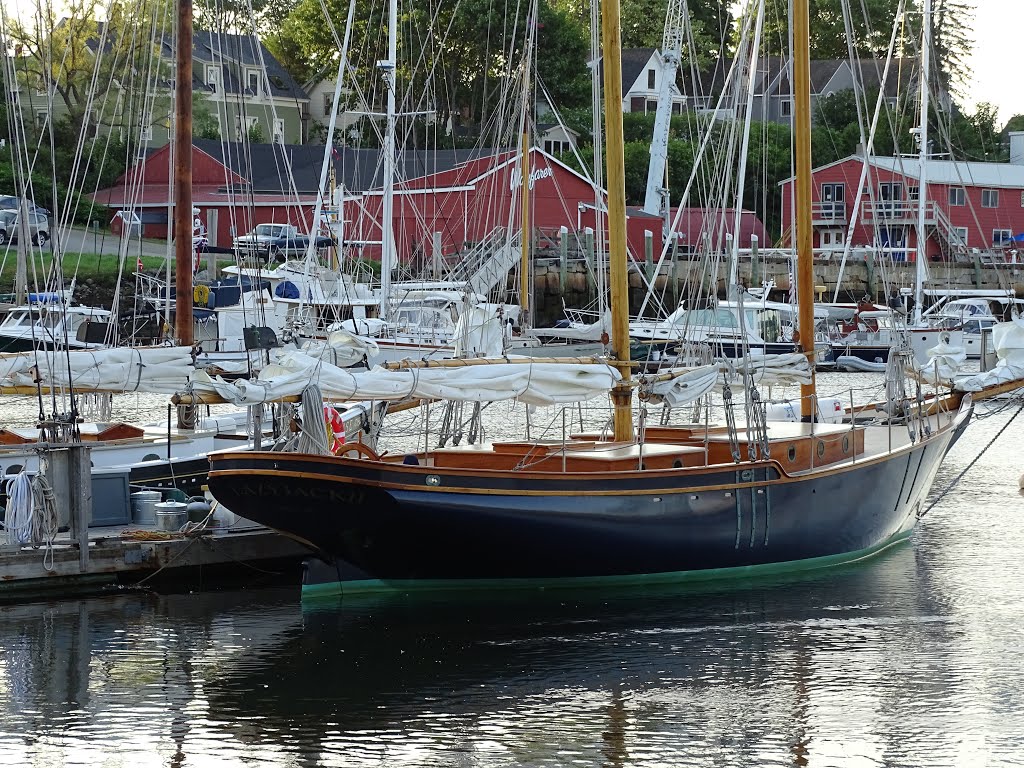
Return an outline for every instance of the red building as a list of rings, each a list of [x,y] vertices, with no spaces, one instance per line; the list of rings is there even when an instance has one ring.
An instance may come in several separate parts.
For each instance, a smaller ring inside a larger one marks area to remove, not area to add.
[[[235,234],[246,234],[258,223],[291,223],[308,230],[315,198],[313,194],[287,195],[279,192],[255,191],[248,180],[199,147],[192,146],[192,190],[193,206],[199,208],[211,245],[230,247]],[[172,146],[168,144],[155,151],[119,177],[113,186],[99,191],[92,196],[96,203],[112,209],[115,213],[110,223],[113,233],[120,235],[127,219],[140,224],[142,237],[165,239],[171,237],[168,225],[168,214],[173,198],[170,163]]]
[[[394,234],[400,258],[407,259],[418,253],[431,254],[434,233],[440,233],[442,253],[447,255],[521,225],[522,164],[516,152],[508,151],[468,161],[448,170],[415,178],[396,186],[394,201]],[[569,233],[596,230],[595,195],[590,181],[568,166],[536,147],[530,152],[529,195],[529,224],[536,242],[546,236],[552,240],[563,226]],[[366,256],[380,258],[382,192],[378,188],[344,201],[345,241],[364,243]],[[686,209],[681,217],[678,236],[683,253],[699,250],[705,229],[731,234],[734,222],[733,211]],[[627,247],[633,258],[644,259],[646,237],[649,232],[655,257],[660,253],[664,242],[662,220],[631,207],[627,212]],[[758,235],[764,244],[768,234],[754,214],[744,211],[740,218],[740,247],[749,247],[751,235]],[[607,239],[607,217],[602,218],[602,228]]]
[[[521,227],[522,164],[515,150],[482,150],[402,151],[396,159],[398,177],[393,198],[393,230],[399,259],[406,261],[433,253],[435,232],[439,234],[443,256],[459,254],[476,243],[501,238]],[[243,145],[196,139],[192,151],[192,195],[213,246],[230,247],[234,236],[250,231],[257,223],[288,223],[304,232],[310,229],[325,147],[319,146]],[[595,197],[590,180],[536,147],[530,153],[529,194],[529,225],[536,243],[556,241],[563,226],[572,236],[589,228],[596,230]],[[340,195],[340,223],[334,229],[346,245],[364,258],[379,259],[383,197],[379,150],[339,148],[331,156]],[[153,153],[119,178],[113,187],[94,193],[94,201],[113,210],[112,229],[119,234],[128,220],[140,222],[143,237],[168,238],[168,213],[173,202],[169,144]],[[717,246],[715,240],[733,231],[737,217],[729,209],[684,209],[678,228],[679,252],[685,255]],[[646,232],[650,236],[655,257],[663,247],[663,221],[630,207],[627,220],[627,246],[635,259],[644,259]],[[763,226],[752,212],[743,211],[738,222],[740,247],[749,247],[751,234],[769,242]],[[605,216],[600,229],[607,233]]]
[[[853,156],[813,170],[812,217],[814,248],[823,252],[842,251],[848,237],[853,247],[874,246],[889,250],[896,260],[914,260],[918,246],[917,226],[920,194],[920,164],[915,157],[871,157],[867,176],[858,201],[857,194],[864,167],[863,158]],[[1014,235],[1024,232],[1024,162],[996,163],[930,160],[926,165],[927,189],[925,208],[926,254],[930,260],[966,258],[969,254],[989,252],[1004,256],[1013,246]],[[793,232],[792,179],[783,182],[783,232]]]

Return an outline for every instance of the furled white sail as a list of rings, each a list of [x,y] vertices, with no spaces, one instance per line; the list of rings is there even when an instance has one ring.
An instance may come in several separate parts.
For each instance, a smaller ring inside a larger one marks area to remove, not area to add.
[[[117,392],[143,392],[172,394],[186,388],[194,369],[191,347],[121,347],[117,348],[42,354],[29,352],[0,358],[0,386],[34,386],[37,380],[44,386],[65,387],[71,386],[83,390]]]
[[[512,399],[535,405],[547,405],[576,402],[606,395],[620,377],[617,371],[606,365],[548,364],[501,364],[470,366],[459,368],[428,368],[394,371],[379,368],[357,372],[342,369],[299,352],[290,352],[260,372],[258,379],[229,382],[197,371],[193,378],[192,390],[196,395],[215,394],[236,405],[250,405],[300,394],[311,381],[320,387],[326,400],[401,400],[409,398],[425,398],[483,402]]]
[[[735,387],[743,387],[751,376],[756,385],[783,384],[806,384],[811,380],[811,370],[806,356],[799,352],[779,355],[769,355],[742,360],[724,360],[718,363],[686,371],[669,380],[659,381],[652,385],[652,393],[655,402],[664,402],[673,407],[678,407],[694,401],[726,382]]]
[[[991,369],[974,375],[956,378],[954,388],[961,392],[978,392],[988,387],[1024,378],[1024,319],[1016,318],[1011,321],[997,324],[992,328],[992,338],[997,357],[997,365]]]
[[[960,367],[967,358],[966,350],[962,347],[948,344],[948,334],[941,334],[939,343],[934,347],[925,351],[929,360],[918,368],[922,378],[930,384],[945,384],[952,380]]]

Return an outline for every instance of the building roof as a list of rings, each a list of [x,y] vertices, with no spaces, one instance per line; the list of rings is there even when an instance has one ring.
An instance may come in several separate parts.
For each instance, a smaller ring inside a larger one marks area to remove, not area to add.
[[[929,184],[943,184],[957,186],[972,186],[998,188],[1017,188],[1024,189],[1024,165],[1007,163],[930,160],[927,165],[927,179]],[[917,159],[901,157],[872,157],[873,166],[916,179],[920,178],[920,165]]]
[[[193,33],[193,61],[211,65],[220,64],[221,87],[225,93],[244,95],[247,87],[229,67],[223,67],[224,62],[233,62],[254,68],[265,69],[267,86],[271,96],[301,100],[309,100],[305,92],[256,36],[213,32],[196,29]],[[175,57],[173,37],[170,33],[160,35],[160,57],[168,61],[173,61]],[[193,89],[197,91],[212,91],[207,85],[205,71],[194,67],[193,78]],[[96,37],[85,41],[88,48],[95,53],[99,46],[99,40],[104,38],[105,22],[98,21],[96,25]],[[108,52],[112,49],[110,41],[105,39],[104,50]],[[68,19],[61,19],[58,28],[68,23]],[[170,83],[165,81],[164,86],[170,87]]]
[[[1008,163],[930,160],[927,165],[927,180],[929,184],[942,185],[996,188],[1017,188],[1024,189],[1024,164]],[[920,179],[920,168],[918,159],[911,157],[898,157],[872,156],[869,161],[873,167],[914,179]],[[814,168],[812,174],[849,162],[862,163],[862,156],[852,155],[828,164]],[[792,182],[795,177],[791,176],[779,183],[780,186]]]
[[[622,86],[624,95],[641,74],[652,57],[656,52],[657,48],[631,48],[621,50],[622,80]]]
[[[296,189],[301,193],[314,193],[318,190],[325,145],[248,144],[195,138],[194,145],[249,181],[253,191],[272,193],[287,193],[290,186],[286,169],[290,166]],[[350,192],[360,192],[383,186],[383,173],[380,150],[375,148],[363,149],[336,147],[332,154],[336,183],[343,186]],[[480,147],[476,149],[431,150],[399,150],[396,160],[396,178],[409,179],[448,170],[465,161],[494,154],[495,150]]]

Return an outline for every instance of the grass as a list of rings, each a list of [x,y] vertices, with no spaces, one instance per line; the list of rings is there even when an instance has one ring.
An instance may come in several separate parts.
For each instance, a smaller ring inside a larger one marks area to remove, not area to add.
[[[66,280],[76,275],[79,282],[90,278],[97,282],[112,284],[117,278],[119,267],[119,256],[115,254],[73,253],[65,253],[62,263],[63,272]],[[161,256],[134,255],[129,253],[121,276],[129,276],[136,271],[136,263],[140,258],[145,272],[155,273],[165,268],[165,258]],[[13,286],[16,267],[16,254],[14,248],[0,252],[0,289]],[[41,254],[37,251],[30,255],[28,272],[30,285],[33,281],[33,268],[40,281],[48,273],[52,262],[52,254],[48,251]],[[218,269],[235,263],[233,259],[218,259]]]

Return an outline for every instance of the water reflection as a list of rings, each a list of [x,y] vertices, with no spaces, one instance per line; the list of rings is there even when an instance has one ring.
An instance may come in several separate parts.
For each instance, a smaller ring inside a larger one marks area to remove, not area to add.
[[[872,561],[813,576],[715,587],[591,593],[557,591],[436,599],[419,597],[300,606],[295,590],[161,597],[141,595],[0,609],[0,756],[6,765],[149,765],[389,766],[928,765],[992,765],[1007,761],[1020,748],[1019,707],[993,697],[978,662],[997,653],[954,617],[955,604],[933,591],[935,570],[908,545]],[[1015,666],[1001,693],[1020,689],[1021,673]]]

